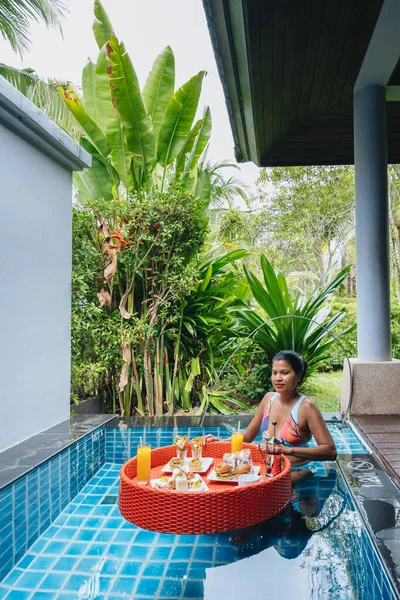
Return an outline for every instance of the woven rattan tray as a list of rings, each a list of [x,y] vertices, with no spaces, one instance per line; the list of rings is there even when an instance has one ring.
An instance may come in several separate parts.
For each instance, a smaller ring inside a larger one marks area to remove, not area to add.
[[[201,534],[221,532],[245,527],[259,523],[275,515],[283,509],[291,499],[291,469],[289,460],[282,455],[283,465],[281,473],[270,479],[265,479],[259,483],[244,487],[231,484],[207,482],[209,491],[195,493],[189,492],[178,492],[154,489],[150,485],[140,486],[136,479],[137,469],[136,456],[122,466],[119,496],[119,510],[126,520],[143,528],[160,532],[180,534]],[[151,480],[162,476],[161,469],[176,454],[174,445],[153,450],[151,457]],[[219,441],[206,443],[203,455],[221,459],[223,454],[230,451],[230,442]],[[257,447],[251,444],[243,444],[252,451],[253,465],[262,464]],[[264,466],[260,472],[264,473]]]

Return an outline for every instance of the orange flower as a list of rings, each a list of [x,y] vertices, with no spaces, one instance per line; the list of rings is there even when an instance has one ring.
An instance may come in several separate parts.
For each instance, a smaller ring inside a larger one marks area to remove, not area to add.
[[[121,235],[122,227],[120,227],[117,232],[112,232],[110,233],[110,237],[118,240],[118,244],[114,244],[110,245],[111,247],[115,248],[119,251],[120,250],[125,246],[129,244],[128,243]]]

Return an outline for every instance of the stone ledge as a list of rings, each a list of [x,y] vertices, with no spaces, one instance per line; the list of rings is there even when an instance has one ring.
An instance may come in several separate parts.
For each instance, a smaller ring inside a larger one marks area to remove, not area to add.
[[[349,415],[381,415],[400,414],[400,361],[395,359],[385,362],[366,362],[355,359],[349,359],[350,367],[347,361],[344,362],[341,401],[341,409],[345,412],[349,409]],[[352,396],[350,408],[348,402]]]
[[[88,434],[116,418],[114,415],[79,415],[41,432],[14,446],[0,453],[0,490],[15,481],[54,456]]]

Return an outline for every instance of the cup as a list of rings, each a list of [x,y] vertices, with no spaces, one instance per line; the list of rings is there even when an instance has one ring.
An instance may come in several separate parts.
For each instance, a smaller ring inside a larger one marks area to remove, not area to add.
[[[235,432],[237,433],[232,433],[231,440],[231,451],[232,453],[241,451],[243,448],[243,433],[241,433]]]
[[[260,480],[260,476],[255,474],[247,473],[248,474],[239,475],[238,478],[238,486],[241,487],[253,484],[259,481]]]
[[[176,446],[176,456],[181,460],[182,460],[183,465],[185,463],[187,452],[187,448],[181,449]]]
[[[151,457],[151,447],[148,443],[143,445],[139,445],[137,449],[137,482],[141,485],[145,485],[149,483],[150,479]]]
[[[203,438],[194,438],[191,442],[192,453],[193,459],[197,460],[202,458],[202,456]]]

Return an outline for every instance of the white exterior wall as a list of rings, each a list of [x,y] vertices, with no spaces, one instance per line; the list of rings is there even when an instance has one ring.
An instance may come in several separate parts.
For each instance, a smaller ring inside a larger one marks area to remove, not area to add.
[[[0,340],[0,451],[5,449],[69,417],[70,363],[70,309],[72,172],[60,166],[17,135],[0,124],[0,207],[1,221]]]

